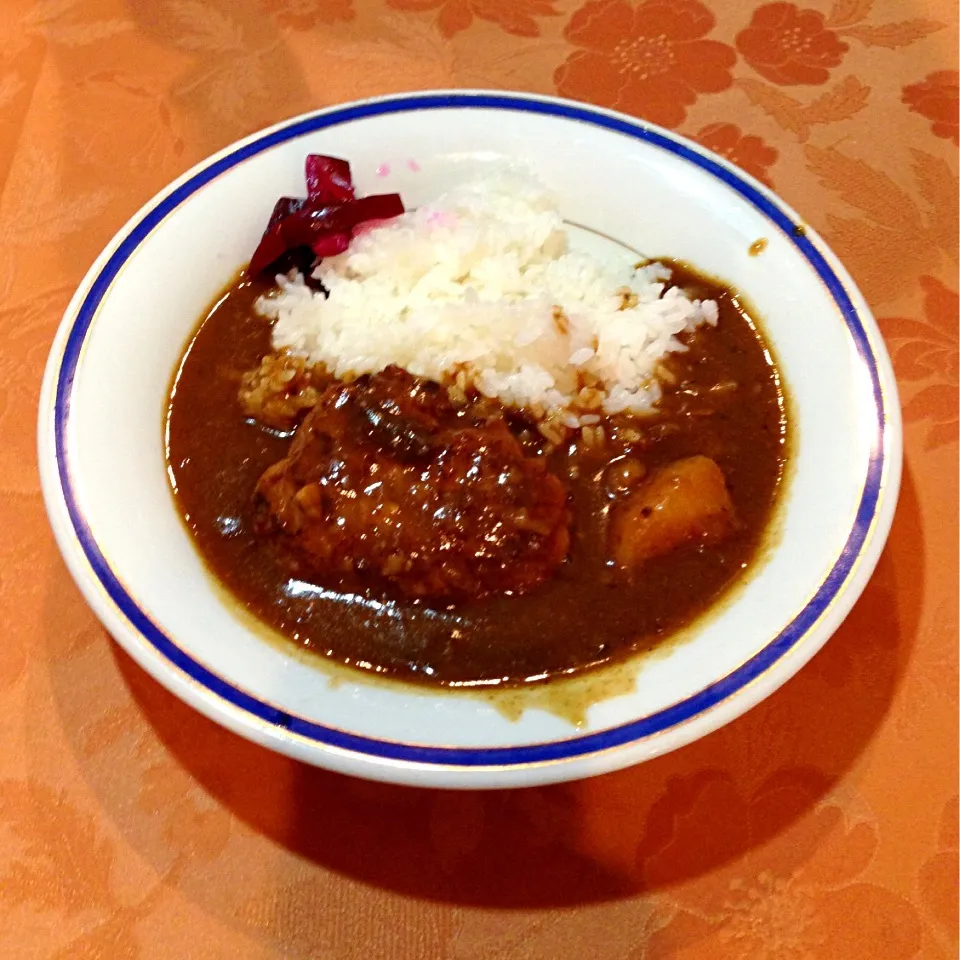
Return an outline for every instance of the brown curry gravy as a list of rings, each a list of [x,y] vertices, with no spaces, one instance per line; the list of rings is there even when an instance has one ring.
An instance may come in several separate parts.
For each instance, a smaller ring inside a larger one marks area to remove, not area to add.
[[[688,546],[647,563],[632,583],[617,577],[609,567],[604,512],[610,503],[597,479],[610,458],[599,450],[571,454],[565,446],[550,454],[550,465],[567,486],[573,517],[571,552],[557,576],[524,597],[501,596],[445,609],[401,598],[387,588],[356,583],[318,584],[291,577],[288,548],[280,540],[255,535],[252,522],[253,491],[263,470],[283,457],[290,441],[244,419],[236,398],[240,377],[270,351],[270,325],[252,310],[265,285],[240,279],[216,304],[191,338],[173,385],[166,426],[168,462],[177,505],[209,569],[252,614],[300,646],[339,663],[399,679],[433,685],[511,685],[579,673],[653,647],[695,619],[743,576],[763,544],[783,471],[787,434],[782,388],[774,362],[747,311],[731,290],[676,264],[673,281],[697,296],[717,299],[721,318],[716,328],[703,327],[689,340],[690,350],[669,360],[679,385],[666,388],[656,417],[637,420],[639,427],[658,436],[639,456],[649,469],[695,453],[712,457],[723,470],[741,525],[738,534],[717,546]],[[736,383],[719,401],[709,388]]]

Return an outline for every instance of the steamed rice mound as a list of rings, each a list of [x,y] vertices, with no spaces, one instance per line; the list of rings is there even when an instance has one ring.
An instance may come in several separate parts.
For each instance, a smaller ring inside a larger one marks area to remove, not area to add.
[[[311,290],[300,276],[278,277],[278,291],[260,299],[257,310],[274,321],[273,346],[346,379],[396,365],[417,376],[473,388],[488,397],[573,428],[596,422],[598,413],[647,413],[659,397],[658,362],[669,353],[686,349],[677,336],[718,320],[717,303],[688,298],[680,288],[666,286],[671,272],[660,263],[637,267],[629,256],[601,259],[572,249],[555,198],[530,174],[507,171],[464,185],[419,208],[356,236],[347,252],[324,259],[313,273],[328,293]]]

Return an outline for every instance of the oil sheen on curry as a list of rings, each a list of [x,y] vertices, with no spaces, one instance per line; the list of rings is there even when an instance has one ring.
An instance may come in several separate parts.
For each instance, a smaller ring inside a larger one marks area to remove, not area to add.
[[[242,279],[223,297],[195,333],[177,376],[168,418],[168,455],[179,507],[211,572],[257,616],[295,642],[342,663],[410,680],[440,684],[515,683],[585,670],[649,647],[690,622],[747,571],[762,544],[783,468],[785,424],[777,372],[755,326],[730,290],[675,269],[674,279],[719,302],[720,322],[691,336],[688,351],[665,360],[668,379],[654,415],[612,417],[570,442],[552,443],[517,413],[483,398],[450,399],[449,390],[394,368],[345,384],[272,358],[269,326],[253,309],[266,285]],[[283,386],[271,393],[271,373]]]

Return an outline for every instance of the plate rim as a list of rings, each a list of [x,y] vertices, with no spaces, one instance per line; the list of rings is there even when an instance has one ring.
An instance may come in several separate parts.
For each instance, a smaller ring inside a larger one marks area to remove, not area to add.
[[[127,650],[157,679],[172,689],[170,667],[178,674],[179,688],[172,691],[222,723],[225,707],[234,712],[232,729],[305,759],[323,761],[292,747],[299,740],[309,748],[378,764],[471,772],[521,770],[587,760],[674,733],[676,742],[650,753],[663,753],[701,735],[683,736],[699,720],[711,731],[734,718],[781,685],[820,649],[857,599],[878,560],[893,517],[901,474],[902,436],[899,406],[890,362],[870,310],[837,257],[787,204],[754,178],[682,136],[620,113],[559,98],[501,91],[455,90],[390,95],[331,107],[293,117],[232,144],[193,167],[146,203],[110,241],[80,284],[65,312],[46,366],[38,427],[42,487],[55,534],[76,582],[102,621],[110,620]],[[558,740],[508,746],[458,747],[402,743],[336,729],[282,710],[245,692],[187,654],[148,617],[109,565],[83,515],[70,474],[67,435],[74,378],[89,328],[118,271],[155,228],[194,193],[224,172],[263,151],[313,131],[385,114],[442,109],[496,109],[534,113],[591,124],[666,150],[716,177],[746,200],[784,234],[820,278],[843,317],[861,365],[869,374],[876,424],[859,504],[842,550],[808,602],[783,629],[746,662],[694,694],[657,712],[605,729]]]

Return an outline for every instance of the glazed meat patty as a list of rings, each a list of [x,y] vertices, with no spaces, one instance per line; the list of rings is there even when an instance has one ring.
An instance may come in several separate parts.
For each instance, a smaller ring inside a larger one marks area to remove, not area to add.
[[[304,561],[320,572],[378,574],[410,597],[450,601],[474,599],[496,593],[526,593],[549,577],[568,555],[570,517],[565,489],[541,459],[527,455],[498,412],[485,410],[483,403],[454,406],[444,388],[393,367],[381,373],[328,388],[297,430],[287,456],[264,472],[257,486],[257,518],[261,530],[288,538]]]

